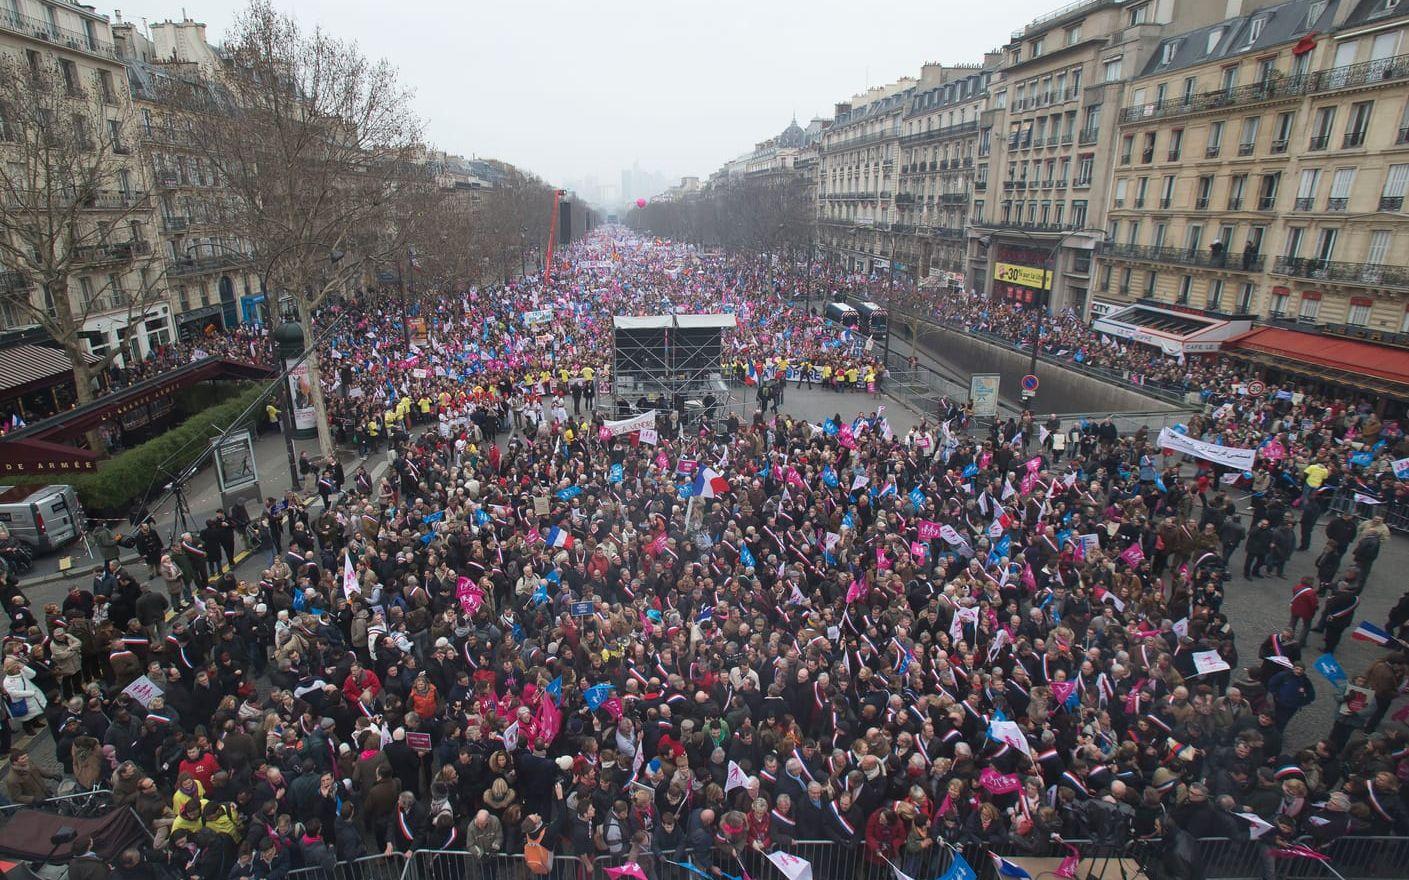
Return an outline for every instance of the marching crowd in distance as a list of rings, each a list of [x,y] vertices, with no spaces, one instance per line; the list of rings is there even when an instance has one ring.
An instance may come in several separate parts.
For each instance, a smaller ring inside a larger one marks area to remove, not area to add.
[[[105,570],[56,604],[34,609],[14,578],[4,592],[12,630],[4,643],[5,749],[15,724],[53,742],[63,773],[56,780],[24,750],[14,751],[3,789],[13,802],[39,803],[59,789],[107,788],[154,836],[107,867],[112,878],[259,878],[381,854],[451,850],[491,871],[505,855],[546,874],[549,854],[577,858],[584,875],[627,866],[649,879],[758,877],[770,852],[807,858],[820,879],[896,870],[930,880],[963,853],[1064,854],[1054,835],[1096,851],[1132,840],[1173,844],[1147,850],[1168,876],[1196,876],[1194,837],[1258,841],[1268,876],[1347,837],[1409,834],[1409,742],[1394,706],[1409,670],[1409,600],[1378,622],[1356,612],[1364,589],[1391,589],[1374,564],[1389,530],[1326,509],[1337,486],[1384,492],[1404,435],[1367,408],[1280,387],[1254,398],[1221,381],[1184,435],[1258,453],[1250,471],[1164,453],[1147,431],[1121,432],[1109,421],[1070,426],[1029,413],[976,433],[958,401],[900,433],[860,379],[820,424],[776,410],[704,420],[667,406],[645,421],[619,418],[596,387],[608,367],[612,314],[731,311],[740,323],[725,345],[775,383],[802,365],[870,369],[869,354],[796,301],[804,270],[765,259],[712,255],[609,228],[571,246],[553,276],[411,303],[418,330],[408,347],[400,304],[378,299],[332,305],[319,318],[327,397],[347,443],[396,452],[384,476],[309,462],[313,506],[295,493],[252,514],[231,510],[169,544],[150,523],[104,542]],[[1330,650],[1347,631],[1384,647],[1343,686],[1334,725],[1315,741],[1289,741],[1287,723],[1316,696],[1303,653],[1313,622]],[[1311,576],[1292,585],[1289,628],[1248,632],[1221,609],[1237,548],[1244,549],[1245,576],[1278,576],[1319,531],[1328,537]],[[1000,305],[958,299],[946,315],[1022,335]],[[260,354],[256,338],[203,339],[205,354]],[[262,540],[257,567],[231,565],[250,527]],[[1245,531],[1234,500],[1250,492],[1254,517]],[[1060,322],[1047,348],[1084,338]]]

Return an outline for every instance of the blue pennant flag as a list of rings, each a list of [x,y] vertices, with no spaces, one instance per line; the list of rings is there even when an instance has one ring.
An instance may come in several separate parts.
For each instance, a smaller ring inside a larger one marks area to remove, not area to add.
[[[475,523],[480,526],[487,525],[491,520],[490,515],[482,509],[475,512]]]
[[[978,473],[978,467],[976,463],[971,463],[962,470],[962,477],[966,479],[976,476]]]
[[[754,556],[747,545],[741,543],[739,557],[741,563],[747,567],[756,567],[757,564]]]
[[[1162,478],[1158,474],[1153,482],[1159,492],[1164,493],[1168,493],[1168,489]]]
[[[938,880],[977,880],[977,874],[974,868],[968,863],[959,850],[955,849],[952,853],[952,862],[947,871],[938,878]]]
[[[836,435],[839,431],[839,425],[835,420],[828,418],[823,425],[823,430],[826,435],[831,436]]]
[[[535,590],[532,597],[535,604],[540,605],[549,602],[549,596],[546,583],[540,583]]]
[[[547,573],[544,578],[551,583],[557,584],[561,583],[561,573],[555,568]]]
[[[433,532],[427,532],[420,537],[420,541],[424,544],[428,545],[434,538],[435,536]]]
[[[590,710],[595,711],[610,697],[611,685],[603,683],[592,686],[585,690],[583,694],[586,703]]]
[[[916,485],[909,493],[909,499],[917,511],[923,509],[926,499],[924,493],[920,487]]]
[[[680,499],[688,499],[692,497],[693,491],[692,484],[677,484],[677,494]]]
[[[622,464],[618,463],[612,465],[609,471],[608,480],[611,483],[622,483],[624,480],[624,469]]]
[[[427,524],[431,524],[442,521],[446,513],[442,510],[425,516],[423,519],[423,523]]]
[[[839,484],[839,479],[834,469],[829,465],[822,470],[822,481],[825,486],[829,488],[836,488]]]
[[[842,525],[848,528],[853,528],[854,530],[855,524],[854,519],[851,512],[849,511],[843,516]]]
[[[545,689],[550,696],[554,699],[555,703],[561,704],[562,700],[563,684],[561,675],[559,675],[548,684]]]
[[[558,491],[555,496],[561,500],[569,501],[581,494],[583,490],[581,486],[574,485]]]
[[[1003,557],[1008,556],[1011,543],[1011,536],[1005,532],[1000,539],[993,545],[988,558],[988,565],[994,565],[999,563]]]

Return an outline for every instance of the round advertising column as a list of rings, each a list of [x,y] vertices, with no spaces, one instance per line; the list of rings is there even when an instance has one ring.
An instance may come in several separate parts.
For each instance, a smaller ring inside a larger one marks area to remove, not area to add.
[[[317,436],[316,416],[307,359],[299,361],[304,351],[304,335],[301,326],[296,322],[286,321],[275,328],[272,334],[281,366],[288,372],[283,403],[287,417],[285,424],[293,426],[292,437],[299,439],[308,439]]]

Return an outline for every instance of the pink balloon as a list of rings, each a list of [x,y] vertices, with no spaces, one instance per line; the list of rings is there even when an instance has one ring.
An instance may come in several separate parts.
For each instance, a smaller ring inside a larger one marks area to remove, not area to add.
[[[646,199],[642,198],[638,198],[636,201],[636,206],[639,208],[644,208],[647,203]]]

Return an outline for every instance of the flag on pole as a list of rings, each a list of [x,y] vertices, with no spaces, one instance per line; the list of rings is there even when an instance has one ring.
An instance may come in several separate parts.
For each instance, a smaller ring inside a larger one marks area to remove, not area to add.
[[[613,878],[629,877],[635,880],[648,880],[647,876],[639,864],[634,861],[628,861],[617,867],[604,867],[603,872]]]
[[[1368,621],[1362,621],[1351,634],[1352,639],[1370,642],[1382,646],[1388,645],[1394,639],[1387,631]]]
[[[573,536],[567,531],[554,526],[548,532],[545,542],[547,546],[568,549],[572,548],[575,542]]]
[[[709,467],[703,467],[697,472],[692,487],[692,495],[696,497],[712,498],[730,491],[729,483],[725,478]]]
[[[1016,863],[994,853],[989,854],[993,860],[996,871],[1000,876],[1012,878],[1019,880],[1032,880],[1029,872]]]
[[[747,783],[747,775],[736,762],[730,760],[728,764],[726,783],[725,790],[726,793],[735,788],[744,787]]]
[[[352,593],[360,588],[359,587],[356,572],[348,551],[345,551],[344,557],[343,586],[345,597],[350,598]]]
[[[811,862],[798,856],[780,851],[765,854],[771,863],[789,880],[812,880],[812,866]]]
[[[977,880],[977,872],[966,860],[958,849],[953,849],[952,854],[952,861],[949,868],[938,880]]]

